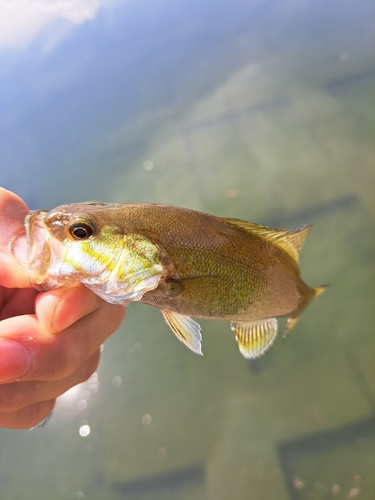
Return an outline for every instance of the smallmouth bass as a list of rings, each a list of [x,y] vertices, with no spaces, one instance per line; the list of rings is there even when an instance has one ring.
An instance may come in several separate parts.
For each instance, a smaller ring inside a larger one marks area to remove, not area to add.
[[[301,280],[298,264],[299,252],[312,225],[307,225],[293,232],[283,229],[273,229],[238,219],[223,218],[179,207],[157,204],[109,204],[89,202],[63,205],[49,212],[41,210],[30,212],[25,221],[29,256],[28,268],[32,285],[41,291],[80,282],[108,302],[126,306],[132,301],[139,301],[158,308],[175,335],[193,351],[202,355],[200,325],[190,317],[230,321],[242,354],[249,359],[262,355],[274,343],[278,328],[277,317],[287,317],[286,332],[293,327],[301,313],[313,299],[323,291],[324,287],[311,288]]]

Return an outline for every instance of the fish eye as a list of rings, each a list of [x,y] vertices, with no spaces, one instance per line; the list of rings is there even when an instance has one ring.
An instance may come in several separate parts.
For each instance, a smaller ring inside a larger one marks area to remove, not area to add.
[[[82,222],[72,224],[69,228],[69,231],[73,238],[77,240],[84,240],[90,238],[94,233],[94,229],[90,224]]]

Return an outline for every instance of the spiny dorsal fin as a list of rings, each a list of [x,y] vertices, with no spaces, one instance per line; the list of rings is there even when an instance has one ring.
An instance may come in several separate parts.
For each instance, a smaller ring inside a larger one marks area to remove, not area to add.
[[[177,313],[165,310],[161,310],[161,314],[162,313],[166,322],[170,327],[180,341],[181,341],[190,349],[194,352],[202,355],[201,344],[201,328],[199,324],[188,316],[181,315]]]
[[[220,218],[225,222],[236,227],[245,231],[255,233],[264,238],[270,240],[275,240],[288,233],[288,229],[272,229],[266,226],[262,226],[252,222],[239,219],[231,218]]]
[[[278,325],[276,318],[267,319],[250,322],[231,322],[231,328],[236,334],[236,339],[238,342],[239,350],[244,357],[248,359],[253,359],[260,356],[272,345],[275,340],[277,335]]]
[[[291,233],[285,229],[272,229],[266,226],[258,225],[254,223],[237,219],[232,219],[222,218],[222,220],[229,224],[248,232],[251,232],[281,248],[297,262],[302,247],[308,233],[313,224],[309,224]]]

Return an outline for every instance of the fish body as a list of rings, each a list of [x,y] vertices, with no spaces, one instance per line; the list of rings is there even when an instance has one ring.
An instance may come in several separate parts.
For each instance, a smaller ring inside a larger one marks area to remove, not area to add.
[[[126,305],[135,300],[159,308],[167,322],[179,339],[195,352],[201,353],[200,327],[191,317],[230,321],[243,355],[248,358],[258,357],[272,345],[277,333],[277,317],[288,317],[287,330],[292,327],[301,313],[314,297],[323,291],[324,287],[310,288],[300,277],[298,256],[311,224],[291,233],[283,229],[276,230],[238,219],[227,219],[179,207],[156,204],[107,204],[85,203],[64,205],[49,212],[41,211],[31,212],[25,222],[28,239],[30,280],[34,286],[42,291],[80,281],[110,303]]]

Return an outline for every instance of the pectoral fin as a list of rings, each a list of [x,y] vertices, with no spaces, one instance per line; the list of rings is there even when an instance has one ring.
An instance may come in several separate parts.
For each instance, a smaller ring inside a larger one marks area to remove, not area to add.
[[[182,341],[187,347],[193,351],[198,354],[203,354],[201,348],[201,329],[200,325],[189,317],[178,314],[177,313],[163,310],[161,310],[165,320],[180,341]]]
[[[240,351],[243,356],[248,359],[253,359],[262,355],[273,343],[277,336],[278,324],[276,318],[268,318],[270,319],[259,320],[251,322],[231,322],[231,327],[233,331],[235,331]]]

